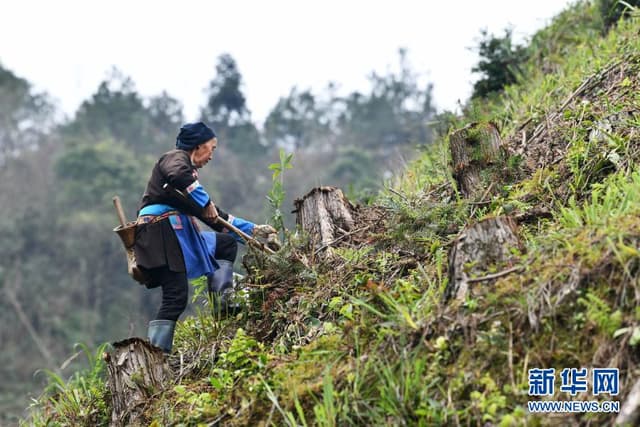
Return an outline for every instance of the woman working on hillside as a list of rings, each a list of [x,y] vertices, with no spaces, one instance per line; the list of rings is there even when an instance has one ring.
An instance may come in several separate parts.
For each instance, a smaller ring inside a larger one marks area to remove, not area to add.
[[[208,281],[208,289],[215,302],[214,310],[234,313],[239,307],[230,301],[233,290],[233,264],[236,257],[238,236],[220,227],[215,227],[217,232],[201,232],[194,216],[201,217],[211,224],[219,216],[247,234],[265,237],[277,231],[269,225],[258,225],[218,210],[209,195],[199,182],[197,169],[201,168],[211,160],[218,143],[215,132],[203,122],[182,125],[176,141],[176,148],[162,155],[153,169],[140,205],[136,237],[135,252],[137,263],[150,279],[148,288],[162,286],[162,302],[155,320],[149,323],[148,336],[151,343],[170,354],[176,322],[185,309],[188,301],[188,280],[206,276]],[[175,191],[167,191],[165,184],[181,192],[182,196]]]

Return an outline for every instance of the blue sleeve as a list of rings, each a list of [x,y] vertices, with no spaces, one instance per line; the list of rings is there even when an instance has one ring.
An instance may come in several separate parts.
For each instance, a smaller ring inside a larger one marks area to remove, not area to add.
[[[255,224],[249,221],[237,217],[233,217],[231,224],[232,225],[239,229],[243,232],[251,236],[253,235],[253,231]],[[231,233],[238,242],[244,243],[241,237],[234,232],[230,230],[230,235]]]
[[[210,199],[209,195],[199,182],[200,181],[196,180],[190,185],[186,189],[188,194],[199,206],[204,207],[207,205]]]

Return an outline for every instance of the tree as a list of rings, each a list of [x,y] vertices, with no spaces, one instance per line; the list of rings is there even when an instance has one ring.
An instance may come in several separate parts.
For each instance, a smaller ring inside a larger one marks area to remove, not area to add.
[[[480,59],[477,65],[472,68],[472,72],[481,74],[481,78],[474,84],[472,98],[483,98],[500,91],[507,85],[515,83],[519,75],[522,71],[520,67],[527,60],[528,56],[526,47],[512,44],[512,31],[506,28],[504,37],[497,37],[492,34],[490,36],[486,29],[481,31],[481,39],[478,46],[478,51]]]
[[[418,144],[428,143],[431,139],[431,134],[426,124],[435,112],[432,103],[432,85],[428,84],[424,90],[419,87],[418,78],[411,70],[408,63],[406,50],[399,49],[399,72],[380,75],[373,73],[371,77],[372,89],[368,96],[356,91],[344,99],[344,110],[337,121],[340,133],[344,140],[352,144],[371,148],[375,147],[387,152],[394,146],[399,146],[411,143]]]
[[[179,127],[183,124],[184,120],[183,107],[181,102],[170,96],[164,90],[160,95],[151,97],[149,101],[148,110],[152,130],[155,134],[154,139],[161,140],[169,135],[177,134]]]
[[[319,180],[359,190],[376,188],[400,157],[412,155],[415,144],[427,144],[433,139],[429,123],[435,113],[431,84],[422,85],[417,74],[411,70],[406,51],[401,49],[398,54],[398,65],[396,71],[383,74],[373,73],[370,77],[371,89],[368,93],[354,92],[344,97],[337,96],[334,85],[329,85],[325,94],[314,95],[309,91],[299,91],[294,87],[287,97],[281,98],[269,114],[265,123],[265,137],[270,142],[291,151],[296,150],[296,165],[302,172],[299,176],[293,171],[295,183],[288,186],[301,186],[300,191],[306,191],[308,186],[318,185]],[[330,166],[322,168],[316,168],[321,164]]]
[[[59,193],[64,204],[78,207],[75,211],[92,210],[98,210],[98,206],[109,206],[113,195],[118,194],[124,197],[125,206],[130,206],[137,203],[144,189],[144,179],[139,163],[131,154],[130,149],[112,140],[105,140],[95,142],[70,144],[57,161],[55,167],[56,172],[60,185]]]
[[[27,148],[34,148],[38,146],[42,138],[53,126],[53,119],[54,107],[46,94],[33,93],[31,85],[28,81],[17,76],[0,64],[0,113],[0,165],[2,165],[9,154],[16,154]]]
[[[69,128],[73,133],[89,135],[95,139],[112,137],[122,142],[137,143],[143,133],[141,129],[141,118],[144,110],[143,101],[136,91],[135,86],[131,78],[123,74],[118,69],[113,69],[108,78],[100,83],[97,90],[89,100],[83,102]]]
[[[222,54],[218,59],[216,67],[216,75],[213,80],[209,83],[207,103],[202,110],[202,116],[204,120],[216,126],[220,126],[227,127],[239,123],[244,123],[250,120],[250,113],[246,105],[246,99],[241,89],[242,81],[242,77],[235,61],[231,55],[227,54]]]
[[[55,371],[72,352],[74,343],[81,342],[88,344],[124,338],[134,323],[140,331],[154,304],[148,304],[149,294],[142,301],[141,289],[127,276],[125,258],[119,239],[111,231],[117,223],[111,201],[113,194],[121,196],[128,218],[132,219],[153,161],[159,153],[171,148],[182,116],[181,104],[164,93],[147,101],[139,95],[130,79],[117,72],[101,84],[94,95],[83,103],[74,119],[58,128],[40,126],[39,117],[47,117],[38,105],[27,81],[17,78],[8,72],[2,72],[0,88],[2,119],[0,134],[8,132],[16,143],[10,152],[18,154],[0,168],[0,257],[0,322],[9,326],[0,330],[3,345],[0,350],[0,376],[6,379],[0,386],[0,395],[13,397],[3,401],[0,419],[5,420],[5,412],[16,413],[26,406],[27,388],[36,393],[41,376],[34,379],[33,372],[40,367]]]
[[[324,135],[330,131],[328,121],[325,115],[325,111],[318,105],[314,96],[309,90],[299,92],[295,86],[287,97],[281,98],[269,114],[265,122],[264,129],[266,139],[272,144],[286,149],[290,151],[296,151],[310,146],[314,140],[320,139]]]
[[[345,147],[338,150],[338,154],[329,171],[331,184],[343,188],[351,189],[356,191],[369,190],[377,186],[377,176],[371,172],[376,170],[378,166],[369,152],[357,149],[356,147]]]
[[[265,153],[266,147],[261,143],[259,133],[251,121],[251,114],[246,104],[246,99],[242,91],[242,76],[234,59],[228,54],[223,54],[218,59],[216,67],[216,75],[211,81],[207,90],[207,101],[205,107],[201,111],[201,118],[204,122],[213,126],[219,137],[221,144],[226,144],[233,152],[246,157],[258,156]]]
[[[112,139],[126,144],[139,154],[154,154],[170,149],[178,129],[183,119],[182,104],[164,92],[160,95],[152,98],[147,102],[139,95],[131,78],[114,68],[107,78],[101,82],[95,94],[88,100],[82,103],[73,121],[66,126],[63,133],[69,138],[74,138],[97,140]]]

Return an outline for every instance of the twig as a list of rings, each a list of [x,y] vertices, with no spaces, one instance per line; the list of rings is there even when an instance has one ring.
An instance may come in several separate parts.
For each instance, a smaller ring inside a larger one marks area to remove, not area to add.
[[[267,426],[271,424],[271,421],[276,408],[274,403],[272,403],[272,405],[271,409],[269,413],[269,416],[265,424]]]
[[[493,319],[501,316],[505,314],[505,311],[500,310],[484,317],[480,320],[478,321],[476,326],[482,325],[487,323]]]
[[[524,222],[528,222],[535,219],[540,218],[551,218],[553,213],[548,209],[543,207],[539,209],[535,208],[523,213],[518,214],[513,217],[515,221],[519,223]]]
[[[491,199],[487,199],[489,200],[482,200],[473,202],[469,202],[469,205],[476,206],[480,206],[488,204],[491,202]]]
[[[531,117],[530,117],[525,121],[518,127],[516,131],[518,131],[522,130],[531,122],[533,118]]]
[[[511,273],[524,270],[524,267],[520,266],[517,266],[510,268],[497,273],[489,274],[489,275],[477,278],[471,278],[466,281],[469,283],[481,282],[483,281],[492,280],[500,277],[505,276]]]
[[[317,255],[319,252],[337,242],[345,238],[358,232],[367,230],[372,225],[370,225],[365,226],[365,227],[351,231],[325,244],[319,248],[314,252],[314,255]]]
[[[480,200],[484,200],[487,197],[494,185],[494,182],[491,182],[489,186],[483,194]],[[474,216],[476,210],[477,210],[475,205],[474,205],[470,214],[470,218]]]
[[[601,80],[613,69],[620,64],[620,60],[615,62],[603,70],[592,75],[583,81],[577,89],[571,94],[570,94],[556,111],[552,113],[548,120],[554,120],[569,104],[572,100],[583,93],[586,89],[597,81]],[[543,131],[546,128],[542,122],[535,130],[530,140],[535,140]]]
[[[262,285],[254,284],[246,284],[247,288],[252,289],[265,290],[282,287],[280,283],[275,283],[273,284]]]
[[[430,191],[421,198],[426,199],[428,198],[432,195],[446,188],[449,184],[449,182],[444,182],[444,183],[440,185],[434,189]]]
[[[225,418],[227,417],[227,414],[223,414],[213,421],[206,426],[211,427],[213,427],[221,424],[218,424]]]
[[[390,187],[388,187],[388,190],[402,198],[406,203],[408,200],[406,196],[401,193]]]

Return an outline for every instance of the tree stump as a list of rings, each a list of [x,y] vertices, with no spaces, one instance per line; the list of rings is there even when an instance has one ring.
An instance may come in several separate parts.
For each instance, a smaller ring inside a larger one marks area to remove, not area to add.
[[[615,421],[614,425],[619,426],[627,426],[638,425],[638,421],[640,420],[640,380],[637,380],[623,403],[619,413]]]
[[[501,141],[497,127],[492,123],[481,124],[476,122],[468,125],[452,133],[449,138],[449,144],[453,167],[453,176],[456,181],[459,190],[465,198],[474,198],[485,186],[481,173],[489,166],[499,161]],[[493,180],[489,178],[486,182]]]
[[[318,187],[313,189],[302,198],[294,201],[297,225],[304,231],[309,234],[313,243],[321,248],[326,247],[353,229],[354,225],[353,215],[355,208],[346,198],[340,189],[333,187]]]
[[[160,349],[153,346],[147,341],[139,338],[131,338],[114,343],[114,352],[104,354],[108,372],[108,385],[112,400],[112,409],[111,426],[117,427],[122,426],[136,425],[140,423],[139,419],[143,412],[144,405],[149,397],[161,390],[166,382],[171,376],[168,364],[164,355]]]
[[[492,266],[503,268],[508,265],[512,256],[511,249],[520,247],[520,242],[517,236],[517,227],[515,221],[509,217],[496,217],[486,219],[464,229],[453,244],[449,252],[449,282],[444,293],[444,301],[454,298],[459,301],[463,301],[470,291],[470,284],[478,282],[490,282],[501,276],[517,270],[508,268],[498,273],[489,274],[487,270]]]

